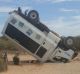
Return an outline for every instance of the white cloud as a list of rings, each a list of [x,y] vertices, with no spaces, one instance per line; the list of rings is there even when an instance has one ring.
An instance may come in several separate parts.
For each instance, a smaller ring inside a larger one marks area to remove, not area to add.
[[[71,12],[80,13],[80,10],[78,9],[69,9],[61,8],[60,11],[63,12]]]
[[[78,1],[76,0],[33,0],[37,2],[43,2],[41,3],[46,2],[58,3],[65,2],[74,1]]]
[[[63,17],[59,17],[58,19],[47,21],[49,22],[45,22],[48,27],[52,30],[56,32],[60,35],[63,36],[61,35],[68,36],[75,36],[80,35],[80,16],[75,16],[70,19],[72,20],[65,20],[65,18]]]
[[[0,12],[9,12],[15,10],[15,8],[9,7],[0,7]]]
[[[17,10],[19,8],[15,7],[17,8],[11,7],[0,7],[0,12],[10,12],[14,10]],[[31,7],[25,6],[26,7],[21,7],[21,8],[23,11],[27,9],[33,9]]]
[[[80,21],[80,16],[73,16],[73,19],[77,19],[76,20]]]
[[[64,2],[69,1],[73,1],[71,0],[50,0],[51,2],[56,3]]]

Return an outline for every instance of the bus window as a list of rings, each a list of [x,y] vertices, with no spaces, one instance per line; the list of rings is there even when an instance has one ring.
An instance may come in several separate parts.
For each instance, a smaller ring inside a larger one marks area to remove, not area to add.
[[[14,17],[11,21],[12,24],[16,24],[17,22],[17,21]]]
[[[41,37],[38,33],[36,36],[37,41],[38,39],[39,41]]]
[[[23,27],[24,25],[24,23],[20,22],[19,21],[19,25],[18,23],[19,27]]]
[[[30,36],[33,32],[32,31],[30,28],[26,33]]]

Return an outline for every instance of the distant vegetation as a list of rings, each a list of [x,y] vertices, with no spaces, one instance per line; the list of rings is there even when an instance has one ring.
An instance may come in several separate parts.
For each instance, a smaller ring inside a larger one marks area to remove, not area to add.
[[[0,49],[5,49],[12,50],[16,49],[16,48],[10,40],[5,37],[0,37]]]

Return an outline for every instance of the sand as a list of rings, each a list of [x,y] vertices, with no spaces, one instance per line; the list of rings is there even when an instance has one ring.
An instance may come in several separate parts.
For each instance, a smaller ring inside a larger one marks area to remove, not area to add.
[[[52,63],[38,64],[21,64],[18,66],[12,65],[8,65],[8,70],[9,71],[0,73],[1,74],[80,74],[80,64],[79,55],[76,59],[68,63],[63,64],[65,63]],[[24,56],[26,55],[21,55],[20,58],[21,60],[30,59],[35,59],[35,58],[29,55]],[[13,55],[8,55],[8,59],[11,60],[12,60]]]

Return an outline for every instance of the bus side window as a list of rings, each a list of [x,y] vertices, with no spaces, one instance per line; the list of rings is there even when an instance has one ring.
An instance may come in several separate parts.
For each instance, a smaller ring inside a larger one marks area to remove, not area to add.
[[[19,27],[23,27],[24,25],[24,23],[20,22],[19,21],[19,25],[18,23]]]
[[[26,33],[30,36],[33,32],[32,31],[30,28]]]
[[[35,38],[38,40],[40,40],[41,37],[38,33]]]
[[[12,24],[16,24],[17,22],[17,21],[14,17],[11,21]]]

